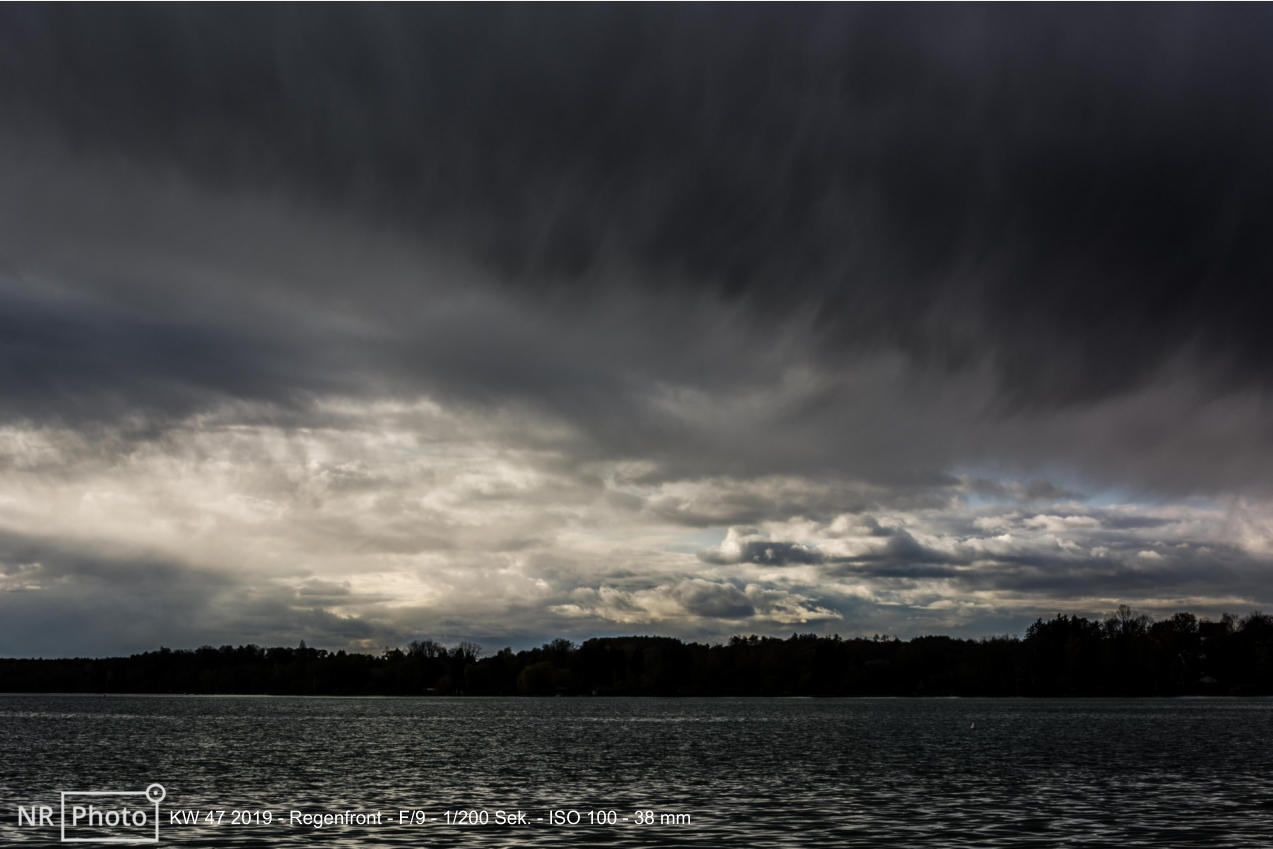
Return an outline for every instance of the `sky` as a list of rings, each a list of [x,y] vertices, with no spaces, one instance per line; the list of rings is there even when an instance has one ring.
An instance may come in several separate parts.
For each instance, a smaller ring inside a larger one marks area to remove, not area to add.
[[[1273,610],[1273,156],[1273,10],[1266,6],[360,6],[353,7],[7,6],[0,10],[0,656],[93,656],[243,642],[377,651],[421,638],[523,648],[557,638],[649,633],[715,642],[734,634],[1005,635],[1058,612],[1102,617],[1124,603],[1152,616]]]

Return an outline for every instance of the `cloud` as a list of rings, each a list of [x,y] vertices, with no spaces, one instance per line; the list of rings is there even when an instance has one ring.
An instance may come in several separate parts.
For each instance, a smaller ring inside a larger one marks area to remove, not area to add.
[[[766,534],[756,529],[730,527],[724,540],[716,547],[699,551],[697,556],[705,562],[715,564],[744,563],[754,563],[770,565],[801,564],[812,564],[821,562],[823,558],[818,551],[801,543],[770,540]]]
[[[999,386],[1015,404],[1054,407],[1134,390],[1186,343],[1195,342],[1231,375],[1257,381],[1270,352],[1242,306],[1259,303],[1265,264],[1253,191],[1269,179],[1261,156],[1270,132],[1264,9],[1089,10],[1078,16],[951,8],[920,20],[908,12],[837,8],[723,15],[692,10],[341,10],[302,20],[286,10],[111,10],[50,8],[6,12],[10,74],[1,92],[6,124],[191,175],[201,184],[250,195],[260,187],[452,244],[513,285],[591,290],[599,270],[614,266],[660,287],[695,286],[752,304],[770,317],[816,308],[828,354],[890,344],[940,370],[980,356],[988,345]]]
[[[16,7],[0,13],[0,528],[63,552],[11,560],[13,594],[32,604],[9,648],[107,644],[107,613],[47,582],[67,552],[103,552],[100,568],[160,569],[156,583],[174,590],[202,580],[245,595],[240,618],[214,603],[139,624],[118,646],[232,633],[287,636],[308,627],[343,645],[413,634],[524,640],[624,626],[711,637],[733,629],[1003,628],[1053,606],[1090,610],[1124,599],[1152,606],[1266,603],[1273,449],[1264,196],[1273,182],[1265,154],[1273,139],[1266,8],[935,9],[822,7],[792,10],[431,8],[267,9]],[[65,580],[91,587],[93,571]]]
[[[428,400],[537,424],[530,432],[580,460],[645,461],[647,482],[735,481],[732,494],[668,490],[649,509],[679,523],[705,525],[751,521],[766,500],[765,482],[786,480],[792,511],[823,510],[806,480],[814,477],[837,502],[854,486],[864,498],[929,497],[958,478],[951,470],[997,466],[999,478],[1025,479],[1013,497],[1046,500],[1072,490],[1032,476],[1058,466],[1094,487],[1113,485],[1169,494],[1267,490],[1270,413],[1260,383],[1227,379],[1217,363],[1187,340],[1139,386],[1055,408],[1018,404],[996,372],[994,351],[937,366],[892,342],[845,351],[828,345],[840,331],[807,311],[775,313],[724,293],[691,287],[669,291],[619,264],[596,268],[596,291],[545,296],[531,284],[519,289],[468,254],[376,228],[371,221],[306,209],[277,198],[212,192],[187,177],[98,156],[76,156],[55,144],[38,149],[10,139],[0,252],[14,271],[0,274],[5,317],[4,419],[111,425],[131,419],[143,439],[198,413],[314,423],[330,413],[326,400]]]
[[[182,647],[229,644],[293,645],[308,635],[322,634],[326,640],[349,645],[375,645],[378,640],[399,641],[394,629],[354,616],[337,615],[324,607],[323,600],[267,582],[255,582],[217,570],[193,568],[138,552],[101,553],[44,539],[5,533],[0,538],[0,653],[33,656],[99,656],[157,649],[156,639]]]

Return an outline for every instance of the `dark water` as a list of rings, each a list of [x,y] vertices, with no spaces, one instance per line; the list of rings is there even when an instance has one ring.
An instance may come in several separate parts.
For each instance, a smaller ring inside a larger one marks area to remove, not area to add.
[[[1252,847],[1273,845],[1273,702],[1266,700],[1015,701],[969,700],[326,699],[215,697],[30,696],[0,696],[0,841],[55,845],[58,828],[18,826],[18,805],[59,804],[61,790],[140,790],[159,781],[168,793],[160,807],[160,843],[178,846],[514,846],[997,847],[1040,846]],[[288,822],[291,809],[307,812],[381,811],[382,825],[313,827]],[[448,810],[525,811],[528,825],[449,825],[438,820]],[[537,823],[551,808],[579,811],[581,825]],[[271,813],[271,824],[233,824],[233,811]],[[588,811],[615,811],[617,825],[588,825]],[[398,824],[399,811],[424,810],[428,823]],[[179,811],[198,812],[199,824],[171,824],[168,816]],[[638,811],[653,811],[654,824],[637,824]],[[206,822],[206,811],[225,811],[219,824]]]

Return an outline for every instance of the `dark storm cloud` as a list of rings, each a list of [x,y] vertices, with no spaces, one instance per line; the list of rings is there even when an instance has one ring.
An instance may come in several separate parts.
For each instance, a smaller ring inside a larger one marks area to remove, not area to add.
[[[755,609],[744,593],[735,586],[703,581],[689,581],[677,588],[676,596],[688,612],[696,616],[711,618],[738,619],[749,617],[754,613]]]
[[[305,361],[279,335],[248,334],[243,328],[158,318],[110,305],[33,297],[0,289],[0,392],[8,409],[43,418],[120,418],[140,407],[176,416],[203,409],[217,400],[276,401],[281,388],[302,381],[310,389],[335,386],[311,360]]]
[[[862,346],[891,345],[944,368],[988,356],[1012,404],[1045,405],[1099,398],[1135,385],[1188,344],[1220,363],[1223,378],[1265,382],[1273,356],[1260,320],[1270,309],[1267,281],[1273,262],[1262,222],[1273,184],[1273,76],[1265,48],[1273,17],[1266,8],[749,8],[113,9],[22,7],[5,11],[1,87],[6,124],[17,131],[57,134],[75,150],[108,150],[173,165],[216,186],[278,188],[301,200],[351,209],[458,248],[509,278],[590,286],[596,268],[615,263],[637,269],[643,281],[693,281],[770,310],[814,310],[831,358]]]
[[[992,561],[975,569],[962,570],[945,576],[961,589],[983,590],[1065,598],[1085,595],[1112,598],[1160,598],[1237,595],[1249,590],[1249,581],[1268,567],[1265,560],[1233,548],[1211,548],[1203,553],[1188,549],[1174,550],[1151,568],[1138,567],[1135,556],[1120,559],[1080,557],[1051,557],[1040,555]],[[1254,599],[1257,605],[1268,603],[1270,597],[1258,592]]]
[[[332,644],[350,643],[369,638],[396,641],[397,632],[355,617],[336,615],[320,605],[332,595],[347,595],[310,581],[297,592],[216,570],[191,566],[135,552],[104,552],[76,544],[0,531],[0,655],[107,656],[156,648],[156,638],[179,647],[251,642],[269,645],[292,644],[307,636],[319,635]]]
[[[1026,502],[1034,501],[1083,500],[1085,496],[1082,493],[1067,489],[1047,480],[1032,480],[1024,482],[999,481],[978,478],[967,482],[966,489],[971,494],[999,500],[1016,500]]]
[[[823,557],[818,551],[800,543],[762,540],[753,540],[742,544],[737,553],[726,555],[714,550],[700,551],[697,556],[705,562],[718,564],[735,563],[752,563],[764,565],[811,564],[822,562]]]
[[[859,482],[776,477],[742,480],[716,477],[662,490],[643,502],[638,499],[627,502],[628,506],[643,509],[647,515],[662,521],[690,527],[750,526],[763,521],[779,521],[797,517],[826,522],[843,513],[864,513],[871,510],[912,510],[935,509],[948,506],[964,489],[956,478],[938,476],[921,484],[893,481],[888,487]],[[998,488],[1005,493],[1019,489],[1010,483],[1001,483]]]
[[[853,562],[863,563],[870,562],[885,562],[915,564],[941,562],[951,562],[956,559],[948,554],[940,553],[920,543],[908,532],[900,528],[883,530],[880,535],[888,538],[883,548],[874,553],[863,555],[853,558]]]
[[[903,529],[890,529],[886,545],[869,553],[841,558],[823,557],[823,571],[830,576],[867,578],[880,588],[914,588],[933,581],[940,582],[941,592],[957,598],[969,593],[1049,597],[1058,599],[1089,597],[1158,599],[1252,594],[1257,605],[1273,599],[1252,585],[1269,568],[1267,556],[1231,545],[1147,542],[1155,538],[1138,533],[1164,529],[1170,522],[1164,519],[1129,522],[1103,511],[1093,511],[1100,523],[1078,526],[1070,547],[1058,547],[1055,539],[1021,539],[1004,548],[987,547],[968,524],[952,546],[940,548],[922,544]],[[1030,516],[1015,530],[1030,526]]]

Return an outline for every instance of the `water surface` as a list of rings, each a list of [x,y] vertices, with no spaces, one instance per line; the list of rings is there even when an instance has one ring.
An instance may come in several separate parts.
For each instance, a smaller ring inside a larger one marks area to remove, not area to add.
[[[57,804],[60,790],[140,790],[157,781],[168,790],[161,808],[161,844],[196,847],[299,846],[520,846],[994,847],[1053,846],[1252,847],[1273,842],[1273,700],[542,699],[348,698],[0,695],[2,840],[32,844],[55,843],[58,831],[17,825],[18,805]],[[288,823],[291,809],[308,812],[381,811],[384,825],[315,828]],[[450,826],[436,818],[458,809],[527,813],[529,825]],[[170,824],[171,811],[227,811],[220,824]],[[579,810],[584,824],[573,826],[534,822],[550,809]],[[271,811],[270,825],[231,825],[234,811]],[[617,825],[587,825],[587,811],[613,811]],[[424,810],[428,824],[396,824],[401,810]],[[636,825],[637,811],[655,811],[655,824]]]

